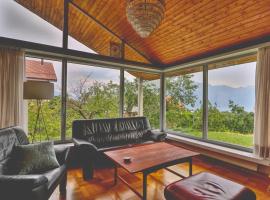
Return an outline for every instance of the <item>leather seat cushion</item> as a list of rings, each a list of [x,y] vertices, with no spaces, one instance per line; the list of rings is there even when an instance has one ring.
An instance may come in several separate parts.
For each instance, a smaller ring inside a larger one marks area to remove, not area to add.
[[[203,172],[171,184],[166,187],[164,194],[167,200],[226,200],[255,200],[256,196],[254,192],[244,186],[239,184],[223,178],[207,172]]]

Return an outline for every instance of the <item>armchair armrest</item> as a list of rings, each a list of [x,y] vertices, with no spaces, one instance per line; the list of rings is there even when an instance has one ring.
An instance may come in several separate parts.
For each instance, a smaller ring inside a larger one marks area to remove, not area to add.
[[[164,141],[167,135],[167,133],[158,131],[154,131],[153,130],[149,131],[149,136],[151,140],[156,141]]]
[[[98,148],[93,144],[85,140],[74,138],[73,137],[73,141],[75,145],[75,146],[79,146],[81,148],[86,148],[86,149],[98,151]]]
[[[0,193],[1,193],[8,190],[18,191],[18,190],[22,191],[31,190],[42,185],[46,184],[48,181],[48,179],[43,175],[0,175]]]
[[[67,161],[70,149],[69,147],[62,145],[54,145],[54,149],[55,151],[56,157],[60,165],[62,165],[66,163]]]

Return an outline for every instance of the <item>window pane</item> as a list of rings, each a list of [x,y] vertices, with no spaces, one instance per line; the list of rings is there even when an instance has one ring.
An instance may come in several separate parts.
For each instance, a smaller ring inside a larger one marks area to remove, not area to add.
[[[62,31],[57,28],[24,7],[15,1],[9,0],[0,0],[0,36],[3,37],[12,38],[27,41],[55,46],[62,46]]]
[[[158,80],[147,80],[143,81],[143,115],[147,117],[148,118],[151,125],[152,129],[159,129],[160,127],[160,83],[160,79],[156,79]]]
[[[137,116],[139,115],[138,102],[138,78],[137,78],[128,72],[125,71],[124,73],[125,81],[124,85],[125,89],[124,94],[124,117],[128,117]]]
[[[160,75],[136,71],[125,71],[125,82],[124,105],[124,117],[139,116],[146,116],[148,119],[152,128],[155,129],[159,129],[160,123],[159,124],[160,102]]]
[[[42,100],[41,106],[42,110],[39,119],[44,121],[37,121],[38,108],[36,99],[31,100],[27,100],[28,114],[28,134],[31,141],[54,140],[60,140],[61,136],[61,66],[61,62],[57,61],[47,60],[43,60],[31,58],[26,58],[25,69],[25,75],[26,80],[49,82],[54,84],[54,98],[47,100]],[[34,130],[36,126],[36,131]]]
[[[72,122],[77,119],[85,119],[108,118],[113,118],[119,116],[119,81],[120,74],[119,70],[98,67],[83,65],[78,64],[68,63],[67,80],[67,91],[68,95],[67,102],[67,138],[71,138],[72,130]]]
[[[173,131],[192,136],[202,138],[202,112],[203,80],[203,72],[199,72],[191,73],[186,72],[181,75],[166,78],[166,125],[167,129]],[[198,69],[203,70],[199,68],[194,71],[198,71]]]
[[[253,141],[254,112],[255,98],[255,77],[256,61],[251,63],[236,65],[228,67],[209,70],[208,75],[208,96],[209,100],[208,111],[208,139],[229,143],[247,147],[252,147]]]

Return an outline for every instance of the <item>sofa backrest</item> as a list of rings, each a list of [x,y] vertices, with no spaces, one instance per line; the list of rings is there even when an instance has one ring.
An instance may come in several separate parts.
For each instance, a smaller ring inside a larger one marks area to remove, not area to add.
[[[89,142],[98,143],[110,142],[124,140],[128,140],[133,139],[133,140],[141,138],[147,131],[151,129],[148,119],[145,117],[131,117],[129,118],[116,118],[104,119],[82,120],[77,120],[73,121],[72,130],[72,134],[73,138],[83,139],[87,139]]]
[[[3,166],[7,159],[10,155],[14,145],[19,144],[26,145],[24,144],[29,144],[28,138],[27,137],[25,133],[22,128],[15,126],[17,127],[12,127],[0,129],[0,174],[4,173],[3,172]]]

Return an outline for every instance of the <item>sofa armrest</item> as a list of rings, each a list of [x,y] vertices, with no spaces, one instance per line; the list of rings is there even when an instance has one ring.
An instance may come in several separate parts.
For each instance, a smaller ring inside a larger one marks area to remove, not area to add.
[[[6,191],[11,189],[16,192],[16,191],[20,190],[21,191],[31,190],[47,183],[48,181],[48,179],[43,175],[0,175],[0,194],[2,190],[3,191]]]
[[[70,149],[71,148],[63,145],[54,145],[54,148],[57,159],[60,165],[62,165],[66,163],[67,161]]]
[[[98,148],[93,144],[85,140],[74,138],[73,137],[73,141],[76,147],[77,145],[78,147],[87,149],[92,150],[98,151]]]
[[[149,138],[154,141],[158,141],[156,142],[160,141],[164,141],[166,139],[167,133],[158,131],[154,131],[153,130],[149,131]]]

